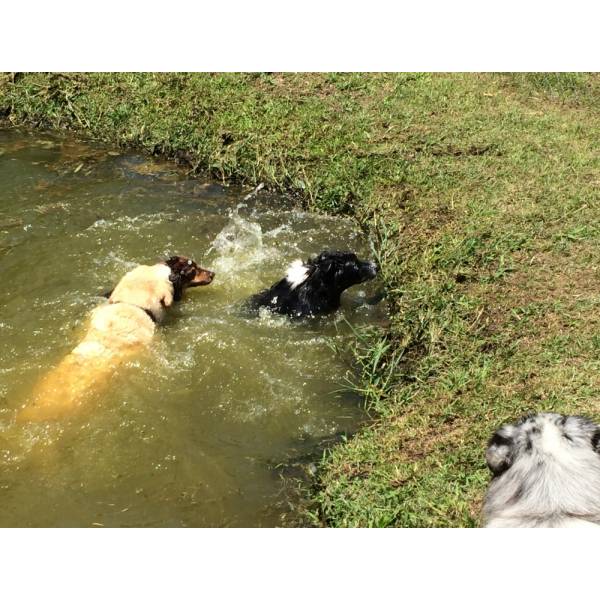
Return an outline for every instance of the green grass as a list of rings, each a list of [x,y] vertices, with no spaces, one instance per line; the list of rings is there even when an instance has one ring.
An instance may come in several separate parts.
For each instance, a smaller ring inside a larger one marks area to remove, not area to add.
[[[353,354],[361,375],[350,383],[360,389],[375,420],[370,427],[327,453],[318,475],[309,512],[312,522],[334,526],[470,526],[478,524],[482,496],[489,479],[483,456],[487,437],[502,423],[530,411],[545,410],[584,414],[600,420],[600,333],[600,197],[600,154],[597,147],[600,131],[600,76],[583,74],[268,74],[7,75],[0,83],[0,112],[8,123],[76,130],[114,144],[132,145],[185,162],[191,171],[208,171],[218,178],[253,184],[262,183],[298,195],[311,209],[353,215],[369,232],[388,292],[390,323],[386,330],[358,330]]]

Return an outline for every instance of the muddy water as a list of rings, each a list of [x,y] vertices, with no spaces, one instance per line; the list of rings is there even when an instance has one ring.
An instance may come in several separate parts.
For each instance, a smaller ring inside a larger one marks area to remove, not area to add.
[[[368,256],[367,246],[351,222],[301,213],[284,200],[264,193],[242,203],[246,190],[188,179],[171,165],[67,139],[0,130],[0,526],[274,526],[293,521],[280,467],[318,448],[322,440],[353,431],[364,417],[358,397],[340,390],[348,365],[330,349],[332,341],[343,345],[350,335],[349,323],[377,321],[380,310],[362,302],[377,284],[360,285],[346,293],[342,309],[335,315],[305,323],[292,323],[281,317],[248,318],[238,306],[243,299],[281,277],[289,261],[329,247],[348,248]],[[15,415],[36,380],[52,367],[81,339],[89,312],[105,300],[100,295],[136,264],[151,264],[171,254],[186,254],[218,274],[212,286],[190,290],[159,328],[150,351],[128,363],[105,395],[59,422],[17,425]]]

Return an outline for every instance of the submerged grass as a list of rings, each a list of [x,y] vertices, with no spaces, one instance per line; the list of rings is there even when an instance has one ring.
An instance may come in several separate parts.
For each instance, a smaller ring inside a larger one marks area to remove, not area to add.
[[[108,142],[137,147],[185,162],[191,171],[208,171],[220,179],[259,184],[299,194],[312,209],[354,215],[369,232],[387,290],[391,321],[387,330],[357,330],[354,356],[363,376],[355,383],[378,419],[358,435],[327,453],[319,472],[311,515],[314,522],[335,526],[469,526],[478,524],[481,499],[489,478],[483,457],[486,440],[496,427],[529,411],[551,410],[600,418],[599,385],[600,185],[600,76],[585,74],[7,74],[0,80],[0,112],[7,123],[76,130]]]

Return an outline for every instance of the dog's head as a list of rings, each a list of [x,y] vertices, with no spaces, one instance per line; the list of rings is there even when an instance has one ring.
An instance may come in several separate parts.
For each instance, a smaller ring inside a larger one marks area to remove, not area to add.
[[[173,256],[166,260],[165,263],[171,270],[171,274],[169,278],[174,288],[174,300],[178,301],[181,300],[183,290],[189,287],[196,287],[211,284],[215,274],[211,271],[202,268],[189,258],[181,256]]]
[[[594,451],[600,460],[600,427],[588,419],[578,416],[565,416],[553,413],[540,413],[524,417],[516,423],[504,425],[495,432],[489,441],[486,453],[486,461],[494,476],[502,475],[521,458],[530,457],[535,454],[537,463],[551,457],[555,460],[562,460],[575,451]]]
[[[307,264],[294,263],[288,273],[288,279],[293,287],[307,280],[317,276],[327,285],[336,290],[342,291],[352,286],[374,278],[377,274],[378,268],[376,263],[369,261],[360,261],[354,252],[324,251],[316,257],[309,260]]]

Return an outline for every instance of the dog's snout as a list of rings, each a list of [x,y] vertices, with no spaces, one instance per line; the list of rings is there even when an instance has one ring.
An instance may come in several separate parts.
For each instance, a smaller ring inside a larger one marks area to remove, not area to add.
[[[199,269],[190,284],[192,286],[206,285],[211,283],[215,277],[215,273],[211,271],[204,269]]]

